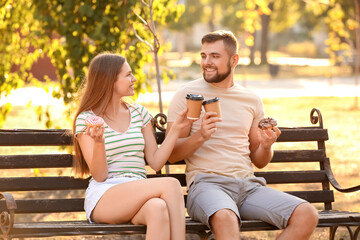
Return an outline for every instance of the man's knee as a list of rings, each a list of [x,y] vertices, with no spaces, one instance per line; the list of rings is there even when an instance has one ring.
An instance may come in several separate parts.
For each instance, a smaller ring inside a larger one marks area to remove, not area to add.
[[[238,217],[232,210],[228,209],[222,209],[214,213],[210,218],[210,222],[211,226],[222,225],[235,225],[233,224],[239,225],[239,221]]]
[[[223,239],[239,239],[240,235],[239,220],[237,216],[232,210],[228,209],[222,209],[213,214],[210,218],[210,224],[212,228],[213,233],[215,234],[216,238]]]
[[[311,229],[315,229],[318,223],[318,217],[319,219],[318,213],[314,206],[313,206],[309,203],[302,203],[296,207],[290,219],[289,220],[289,225],[293,224],[297,224],[307,228],[310,230]]]

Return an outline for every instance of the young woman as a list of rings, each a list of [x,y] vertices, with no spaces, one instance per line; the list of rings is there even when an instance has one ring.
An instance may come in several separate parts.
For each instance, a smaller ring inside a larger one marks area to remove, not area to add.
[[[134,95],[134,84],[136,80],[126,59],[119,55],[110,53],[103,53],[98,55],[91,61],[81,102],[73,124],[75,154],[76,156],[75,167],[76,173],[83,177],[89,174],[92,176],[85,197],[85,205],[86,217],[90,222],[105,223],[123,223],[128,222],[147,225],[146,239],[169,239],[174,240],[185,239],[185,211],[182,188],[175,178],[146,178],[145,161],[156,171],[161,169],[167,160],[174,146],[180,130],[190,124],[186,117],[186,109],[180,114],[162,145],[158,148],[150,122],[151,118],[147,110],[140,105],[126,103],[122,97]],[[85,120],[91,116],[101,116],[105,122],[102,127],[86,127]]]

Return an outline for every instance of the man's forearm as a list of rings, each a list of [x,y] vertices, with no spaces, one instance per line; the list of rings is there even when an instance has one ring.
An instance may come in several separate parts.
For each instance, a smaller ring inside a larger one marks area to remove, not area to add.
[[[198,148],[202,146],[205,141],[205,140],[199,131],[191,136],[184,138],[179,138],[169,158],[169,162],[174,163],[182,160],[192,155]]]
[[[272,147],[265,149],[261,147],[261,144],[255,151],[250,154],[251,161],[252,161],[254,165],[258,168],[262,168],[266,166],[271,160],[273,156],[273,151]]]

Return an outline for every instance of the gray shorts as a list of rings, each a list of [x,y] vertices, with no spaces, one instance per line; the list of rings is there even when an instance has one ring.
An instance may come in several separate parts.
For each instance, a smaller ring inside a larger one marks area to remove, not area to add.
[[[266,182],[264,178],[254,177],[242,179],[235,179],[217,175],[201,174],[197,174],[194,181],[191,185],[188,192],[187,207],[188,212],[191,218],[206,224],[210,229],[209,219],[214,213],[222,209],[231,209],[238,217],[241,226],[241,219],[254,220],[261,220],[276,226],[280,229],[284,229],[287,225],[288,220],[295,209],[299,204],[307,202],[299,198],[271,188],[266,187]]]

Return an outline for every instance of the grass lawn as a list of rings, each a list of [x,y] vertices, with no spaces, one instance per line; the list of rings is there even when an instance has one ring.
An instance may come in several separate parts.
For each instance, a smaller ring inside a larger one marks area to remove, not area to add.
[[[266,115],[276,118],[280,126],[284,127],[303,126],[310,126],[310,112],[313,107],[320,109],[323,119],[324,128],[328,128],[330,140],[326,142],[326,151],[331,160],[333,171],[338,182],[345,187],[348,187],[360,184],[360,148],[358,147],[360,143],[360,136],[358,124],[360,117],[360,110],[355,110],[351,109],[354,104],[354,98],[338,97],[303,97],[299,98],[279,98],[263,99],[265,108]],[[39,122],[33,110],[25,107],[14,107],[3,127],[4,129],[17,128],[44,128],[43,122]],[[360,192],[344,194],[335,191],[335,197],[336,201],[334,209],[360,211]],[[274,239],[277,232],[257,232],[255,233],[242,233],[243,239]],[[71,124],[66,121],[61,113],[54,117],[55,125],[64,128],[70,128]],[[317,229],[311,239],[328,239],[328,229]],[[20,149],[0,147],[0,154],[11,154]],[[282,145],[276,143],[275,148],[283,148],[294,149],[301,143]],[[140,103],[147,107],[152,115],[156,114],[159,109],[155,106],[145,103]],[[13,172],[14,175],[34,174],[34,172],[21,170],[16,170],[19,172]],[[345,230],[342,230],[339,234],[348,240]],[[61,109],[55,108],[50,110],[57,114]],[[0,173],[1,176],[8,175],[8,171]],[[316,145],[309,144],[309,148],[316,148]],[[167,108],[168,103],[164,103],[165,113]],[[25,150],[31,152],[36,150],[32,148]],[[51,151],[48,149],[43,149],[44,152]],[[65,239],[75,239],[73,237]],[[73,216],[70,218],[77,218]]]

